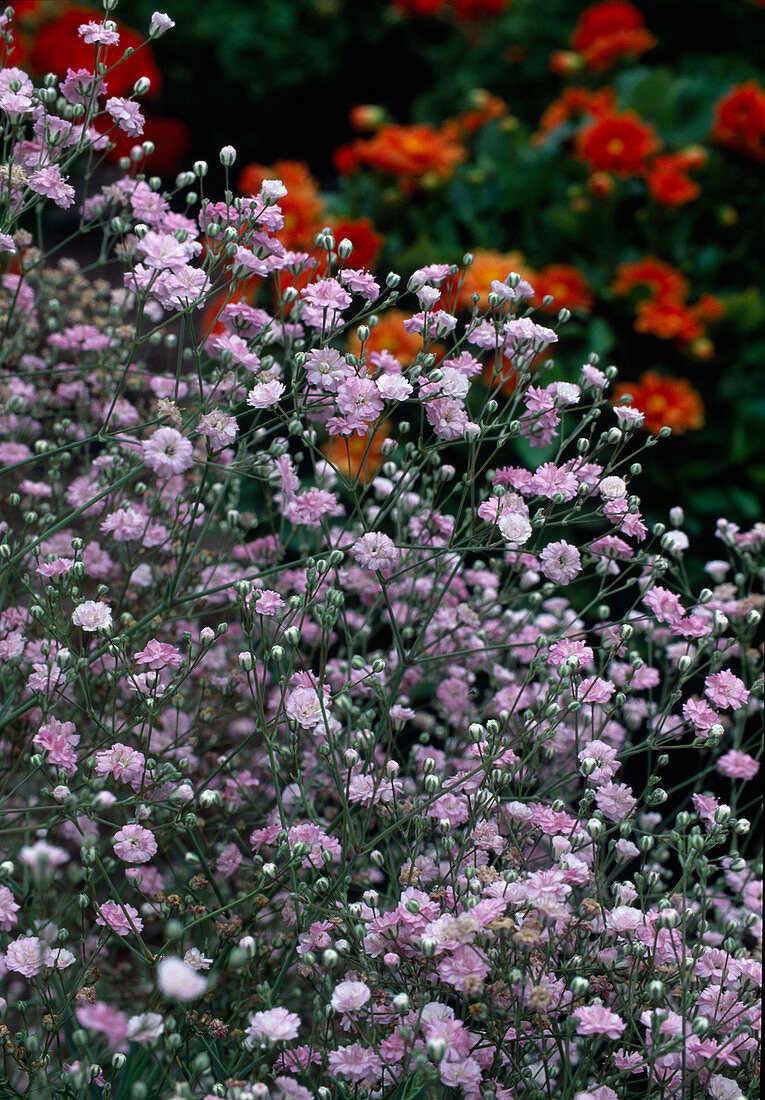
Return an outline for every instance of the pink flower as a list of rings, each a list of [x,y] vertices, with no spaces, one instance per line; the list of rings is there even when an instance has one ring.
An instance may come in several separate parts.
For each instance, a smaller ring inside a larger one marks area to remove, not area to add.
[[[79,736],[75,734],[75,725],[70,722],[61,723],[51,716],[32,739],[34,744],[48,753],[48,758],[51,763],[63,769],[70,775],[74,774],[77,769],[77,757],[75,749],[80,740]]]
[[[168,478],[185,471],[193,465],[193,448],[191,442],[175,429],[170,427],[161,427],[154,432],[150,439],[144,442],[142,446],[143,459],[146,465],[160,476]]]
[[[77,606],[72,615],[73,625],[80,626],[83,631],[94,632],[101,630],[108,630],[112,625],[112,611],[104,602],[88,600]]]
[[[75,190],[62,176],[57,166],[51,165],[32,172],[29,177],[29,185],[31,189],[42,196],[51,198],[57,206],[63,209],[68,209],[75,201]]]
[[[10,931],[11,927],[18,922],[16,915],[20,907],[14,898],[9,888],[3,885],[0,889],[0,928],[5,931]]]
[[[109,928],[118,935],[123,937],[133,933],[140,933],[143,928],[143,922],[135,908],[125,903],[121,904],[114,902],[105,902],[99,908],[95,924]]]
[[[749,754],[735,750],[731,750],[717,760],[716,767],[719,772],[729,778],[751,780],[756,776],[760,769],[760,763]]]
[[[113,843],[115,854],[125,862],[136,864],[148,862],[157,852],[157,843],[153,833],[149,830],[137,824],[129,824],[122,827],[115,835]]]
[[[351,555],[363,568],[375,571],[396,568],[401,554],[389,536],[379,532],[371,532],[358,539],[351,549]]]
[[[329,1051],[328,1056],[329,1068],[333,1074],[354,1082],[372,1084],[378,1080],[382,1068],[382,1064],[379,1057],[373,1050],[363,1047],[358,1042],[347,1046]]]
[[[643,603],[652,611],[659,622],[665,622],[671,624],[677,624],[684,616],[684,610],[678,596],[657,585],[647,592],[643,598]]]
[[[744,683],[728,669],[710,675],[705,680],[705,694],[714,704],[724,709],[730,708],[736,710],[744,706],[749,697],[749,692],[746,688]]]
[[[277,380],[270,381],[256,384],[250,391],[247,397],[247,404],[252,407],[262,409],[271,407],[278,403],[285,391],[285,385]]]
[[[349,1013],[356,1012],[366,1004],[371,999],[371,992],[369,988],[364,982],[356,981],[345,981],[338,984],[332,993],[331,1004],[336,1011],[342,1013]]]
[[[36,976],[45,965],[52,965],[52,953],[47,943],[36,937],[30,936],[17,939],[9,944],[5,953],[5,964],[7,969],[28,978]]]
[[[541,568],[544,575],[549,579],[558,584],[568,584],[582,570],[581,559],[578,549],[564,540],[548,544],[540,554]]]
[[[134,658],[137,664],[146,664],[150,668],[155,670],[166,668],[178,669],[182,663],[183,658],[179,650],[171,644],[160,642],[156,639],[151,639],[146,645],[144,649],[134,654]]]
[[[297,1037],[300,1025],[300,1018],[295,1014],[282,1007],[277,1007],[269,1010],[257,1012],[252,1016],[245,1033],[251,1041],[279,1042],[293,1039]]]
[[[157,37],[164,33],[168,30],[175,26],[175,22],[166,14],[155,10],[151,18],[149,32],[151,37]]]
[[[187,963],[176,957],[165,957],[159,963],[157,969],[157,984],[164,997],[181,1002],[189,1002],[195,1000],[203,994],[207,988],[208,981]]]
[[[197,432],[208,439],[210,446],[213,451],[222,449],[234,443],[238,432],[238,426],[235,418],[224,414],[219,410],[215,410],[201,417],[197,425]]]
[[[578,485],[577,477],[570,471],[564,468],[558,469],[553,462],[547,462],[538,468],[529,483],[529,489],[538,495],[551,499],[559,492],[563,495],[564,500],[571,500],[576,496]]]
[[[577,1021],[577,1033],[581,1035],[604,1035],[611,1039],[618,1039],[626,1029],[626,1025],[621,1018],[603,1005],[595,1005],[588,1007],[580,1007],[574,1010],[573,1015]]]
[[[85,43],[92,44],[117,45],[119,42],[119,35],[113,28],[113,23],[109,26],[105,23],[98,23],[93,20],[87,23],[80,25],[78,29],[78,34],[83,38]]]
[[[596,786],[611,779],[620,766],[616,761],[616,749],[602,741],[596,739],[586,743],[584,747],[578,754],[578,759],[583,766],[587,761],[595,765],[594,770],[579,768]]]
[[[111,97],[106,102],[105,107],[114,120],[125,133],[132,137],[142,135],[144,126],[144,118],[141,113],[140,106],[134,101],[120,97]]]
[[[145,758],[144,754],[121,743],[115,743],[110,749],[100,751],[95,754],[96,766],[96,774],[100,776],[113,775],[115,779],[133,785],[139,783],[145,768]]]
[[[632,815],[637,805],[637,801],[632,794],[631,788],[624,784],[607,783],[596,791],[595,800],[599,808],[608,819],[615,822],[620,822]]]

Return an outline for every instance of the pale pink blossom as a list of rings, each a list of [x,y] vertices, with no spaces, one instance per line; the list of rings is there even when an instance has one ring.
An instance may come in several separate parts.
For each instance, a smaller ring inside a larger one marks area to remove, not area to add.
[[[115,854],[125,862],[135,864],[146,863],[157,853],[157,843],[153,833],[149,830],[137,824],[126,824],[114,836],[113,845]]]
[[[112,612],[108,605],[100,601],[87,600],[78,605],[72,615],[72,623],[87,632],[93,632],[110,629],[112,625]]]
[[[194,1001],[204,993],[209,982],[194,969],[180,958],[168,956],[160,961],[157,968],[157,985],[163,995],[169,999],[184,1002]]]
[[[300,1018],[295,1014],[282,1007],[276,1007],[271,1009],[257,1012],[251,1017],[245,1033],[252,1042],[277,1042],[289,1040],[296,1038],[299,1032]]]
[[[183,472],[193,466],[193,448],[191,442],[175,429],[170,427],[160,427],[142,446],[143,459],[146,465],[160,476],[168,478]]]

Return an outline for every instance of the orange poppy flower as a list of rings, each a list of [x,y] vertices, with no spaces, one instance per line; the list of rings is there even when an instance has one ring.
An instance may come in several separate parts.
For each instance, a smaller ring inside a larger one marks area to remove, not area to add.
[[[388,431],[391,421],[383,420],[377,423],[367,435],[361,436],[355,433],[348,437],[340,436],[333,436],[322,445],[322,450],[328,460],[343,478],[349,481],[360,481],[369,482],[376,474],[384,460],[383,445],[389,437]]]
[[[613,293],[622,296],[629,295],[635,288],[646,287],[653,296],[660,298],[684,299],[690,287],[688,281],[682,273],[671,265],[653,255],[647,255],[638,260],[621,263],[616,267],[616,277],[611,286]]]
[[[733,88],[717,103],[711,137],[717,143],[735,151],[759,160],[765,160],[765,89],[754,79]]]
[[[545,310],[556,313],[563,307],[573,310],[589,311],[592,307],[593,301],[589,287],[583,275],[575,266],[566,264],[549,264],[534,275],[532,283],[536,292],[534,300],[534,304]],[[543,297],[551,295],[555,301],[549,306],[542,306]]]
[[[646,29],[643,16],[640,10],[625,0],[604,0],[587,8],[579,18],[570,40],[573,50],[582,56],[588,71],[601,72],[623,57],[638,58],[657,43],[655,37]]]
[[[663,376],[652,370],[642,373],[637,382],[620,384],[615,387],[613,399],[616,404],[628,393],[632,395],[631,406],[644,414],[644,429],[655,434],[663,427],[668,427],[678,434],[688,430],[697,430],[704,426],[704,406],[700,395],[687,379]]]
[[[466,154],[464,147],[451,135],[443,133],[426,124],[403,125],[387,124],[380,127],[370,139],[358,139],[349,146],[342,147],[343,157],[339,164],[336,154],[335,165],[342,175],[350,165],[366,167],[387,175],[396,177],[401,181],[418,182],[427,174],[443,181],[448,179]]]
[[[644,171],[647,160],[659,150],[660,142],[653,126],[642,121],[639,115],[632,110],[600,116],[578,133],[576,141],[577,155],[593,171],[607,171],[621,178],[639,174]]]
[[[280,178],[287,189],[287,193],[278,203],[284,215],[284,228],[279,233],[279,238],[287,249],[313,249],[315,235],[323,228],[324,207],[317,182],[303,161],[277,160],[271,167],[253,163],[244,166],[239,174],[238,185],[241,194],[257,194],[265,179]]]

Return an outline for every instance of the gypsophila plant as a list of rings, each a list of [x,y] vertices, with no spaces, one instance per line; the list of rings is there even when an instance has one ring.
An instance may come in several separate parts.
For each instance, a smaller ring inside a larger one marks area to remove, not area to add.
[[[270,179],[254,197],[205,198],[202,161],[167,194],[140,174],[140,145],[116,181],[99,187],[92,173],[105,139],[91,124],[102,112],[140,136],[140,108],[103,91],[118,43],[108,20],[79,28],[94,47],[93,68],[37,87],[12,63],[9,13],[3,25],[0,322],[0,947],[0,1096],[34,1100],[261,1100],[467,1098],[506,1100],[719,1100],[754,1096],[758,1055],[762,863],[753,832],[761,686],[756,647],[764,525],[745,531],[720,520],[721,558],[707,564],[711,587],[694,593],[685,580],[683,514],[648,532],[632,484],[657,438],[635,432],[641,414],[607,398],[616,370],[589,358],[576,383],[548,382],[530,365],[558,334],[525,306],[534,290],[511,272],[467,321],[443,308],[442,288],[466,271],[437,264],[418,271],[405,290],[394,273],[380,286],[326,230],[308,253],[281,244],[283,185]],[[80,208],[80,234],[100,243],[94,263],[43,247],[47,202]],[[385,310],[409,306],[402,328],[418,345],[411,362],[367,345]],[[468,402],[472,379],[486,369],[517,383],[508,400]],[[519,464],[516,441],[553,453],[547,462]],[[262,279],[261,305],[237,300],[254,275]],[[202,331],[200,306],[219,301],[213,328]]]

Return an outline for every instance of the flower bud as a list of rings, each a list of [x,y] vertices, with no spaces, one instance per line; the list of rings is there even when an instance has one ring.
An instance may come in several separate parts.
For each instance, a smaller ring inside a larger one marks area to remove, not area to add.
[[[219,155],[221,163],[224,167],[231,167],[235,163],[237,155],[236,150],[232,145],[226,145],[221,148]]]

